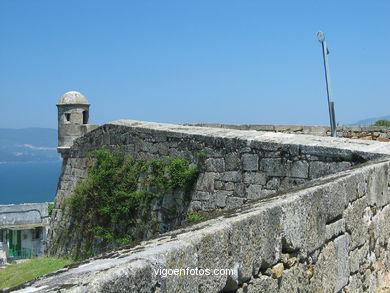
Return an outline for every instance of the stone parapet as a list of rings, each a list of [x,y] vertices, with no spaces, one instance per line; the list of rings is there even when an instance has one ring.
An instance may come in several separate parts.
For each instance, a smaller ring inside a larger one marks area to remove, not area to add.
[[[14,289],[13,292],[206,292],[281,292],[317,292],[375,292],[385,286],[384,282],[389,272],[390,256],[388,249],[390,237],[390,226],[388,222],[390,211],[388,187],[390,160],[384,159],[318,179],[298,188],[285,192],[280,192],[269,198],[255,200],[221,216],[189,227],[166,233],[155,239],[143,242],[133,248],[129,247],[88,260]],[[199,276],[184,275],[187,269],[226,269],[233,273],[229,276],[212,274]],[[182,274],[166,276],[158,273],[170,269],[183,269]]]
[[[210,213],[239,207],[251,200],[264,198],[279,191],[287,190],[323,176],[350,168],[370,159],[390,154],[390,145],[369,141],[358,141],[340,138],[306,136],[291,134],[184,126],[139,121],[121,120],[100,127],[75,140],[72,146],[66,150],[64,158],[61,176],[58,186],[49,239],[49,252],[53,255],[64,255],[71,254],[74,247],[82,241],[77,233],[72,234],[74,221],[67,216],[67,200],[72,194],[77,182],[85,178],[87,173],[87,156],[89,152],[104,147],[113,151],[123,150],[127,154],[132,154],[136,159],[149,160],[165,156],[186,158],[191,164],[198,164],[200,155],[204,160],[203,171],[196,182],[190,202],[179,210]],[[169,223],[164,221],[160,223],[161,232],[172,229],[176,222]]]
[[[329,126],[313,126],[291,125],[266,125],[244,124],[239,125],[211,123],[196,123],[192,124],[186,124],[184,125],[193,126],[206,127],[230,129],[241,130],[248,130],[263,131],[287,133],[298,134],[305,134],[319,136],[330,136],[331,132]],[[390,141],[390,127],[368,126],[337,126],[337,137],[356,139],[384,141]]]

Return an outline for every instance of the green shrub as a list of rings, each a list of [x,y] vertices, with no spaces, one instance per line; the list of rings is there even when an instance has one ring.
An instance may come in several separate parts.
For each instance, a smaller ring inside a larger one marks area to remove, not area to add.
[[[381,126],[390,127],[390,121],[388,120],[377,120],[373,126]]]
[[[187,217],[187,222],[191,223],[198,222],[202,220],[202,216],[199,213],[195,212],[191,214]]]
[[[188,198],[192,187],[199,173],[199,168],[191,166],[186,160],[182,159],[167,157],[146,162],[141,160],[137,160],[131,155],[126,155],[122,152],[110,152],[106,150],[98,150],[90,153],[91,163],[88,169],[88,177],[77,184],[74,193],[69,199],[70,212],[84,243],[84,247],[78,247],[72,256],[77,258],[92,255],[93,245],[97,242],[104,248],[109,248],[130,243],[136,239],[141,238],[137,231],[146,230],[157,223],[156,219],[151,215],[151,204],[154,199],[159,198],[168,193],[181,189]]]
[[[51,216],[52,214],[52,212],[54,208],[54,204],[51,202],[49,202],[47,203],[48,207],[48,215]]]

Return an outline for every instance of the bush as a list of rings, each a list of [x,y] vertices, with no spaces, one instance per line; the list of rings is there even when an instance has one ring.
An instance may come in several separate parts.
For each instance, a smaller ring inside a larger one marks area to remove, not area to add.
[[[388,120],[379,120],[375,122],[376,123],[372,125],[374,126],[381,126],[390,127],[390,121]]]
[[[48,208],[48,215],[51,216],[54,208],[54,204],[51,202],[47,202]]]
[[[190,223],[198,222],[202,220],[202,216],[198,213],[195,212],[191,214],[187,217],[187,221]]]
[[[153,200],[176,190],[181,190],[188,196],[199,173],[199,168],[190,166],[187,160],[168,157],[147,162],[135,159],[130,155],[125,156],[123,152],[110,152],[106,150],[98,150],[90,153],[91,161],[87,179],[78,183],[73,194],[69,199],[70,211],[85,244],[83,248],[78,247],[73,256],[77,258],[92,255],[93,243],[99,242],[101,247],[111,248],[129,243],[141,237],[135,233],[143,228],[148,229],[157,221],[151,215],[151,204]]]

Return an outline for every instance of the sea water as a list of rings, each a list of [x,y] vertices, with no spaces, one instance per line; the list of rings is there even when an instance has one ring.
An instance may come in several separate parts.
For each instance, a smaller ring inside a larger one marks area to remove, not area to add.
[[[54,201],[55,194],[61,167],[61,161],[47,162],[12,163],[0,164],[0,205],[5,204],[35,203],[40,202],[50,202]]]

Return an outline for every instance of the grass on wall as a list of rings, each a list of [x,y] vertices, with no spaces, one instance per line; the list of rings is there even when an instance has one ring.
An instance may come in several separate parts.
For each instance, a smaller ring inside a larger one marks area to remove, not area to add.
[[[10,288],[21,284],[62,268],[67,265],[74,263],[72,260],[66,259],[47,257],[42,258],[35,258],[24,262],[19,264],[12,264],[4,268],[0,269],[0,289]]]

